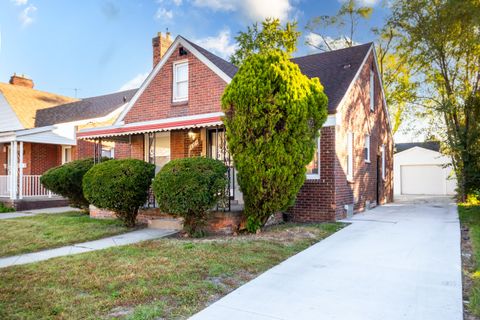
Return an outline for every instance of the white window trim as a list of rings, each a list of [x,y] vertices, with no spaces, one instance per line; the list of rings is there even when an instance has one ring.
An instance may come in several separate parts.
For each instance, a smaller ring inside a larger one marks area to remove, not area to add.
[[[368,149],[367,156],[365,159],[366,164],[367,163],[371,163],[371,139],[369,134],[365,135],[365,148],[363,149]]]
[[[371,68],[370,73],[370,81],[369,85],[370,93],[370,109],[372,112],[375,111],[375,76],[373,71]]]
[[[354,151],[353,153],[354,148],[353,144],[354,140],[353,132],[348,132],[347,135],[347,180],[349,181],[353,181],[354,161]]]
[[[385,145],[382,145],[381,150],[381,154],[382,160],[381,158],[382,164],[381,162],[382,168],[382,179],[385,180],[386,180],[386,171],[385,173],[386,165],[385,149]]]
[[[65,164],[72,161],[73,160],[72,157],[72,147],[70,146],[62,146],[62,156],[61,161],[62,159],[62,164]],[[70,161],[67,162],[65,158],[65,152],[66,150],[70,150]]]
[[[320,168],[321,162],[320,155],[321,157],[320,150],[320,137],[318,137],[317,140],[317,151],[316,149],[318,162],[317,164],[318,166],[318,174],[306,174],[306,179],[309,180],[316,180],[320,179]]]
[[[188,60],[181,60],[173,63],[173,75],[172,96],[172,101],[175,102],[181,102],[188,101],[189,92],[188,88],[189,78],[189,69]],[[186,64],[187,68],[187,81],[186,79],[187,85],[187,93],[186,97],[176,97],[177,87],[177,79],[176,81],[177,75],[177,67],[180,65],[184,65],[182,64]]]

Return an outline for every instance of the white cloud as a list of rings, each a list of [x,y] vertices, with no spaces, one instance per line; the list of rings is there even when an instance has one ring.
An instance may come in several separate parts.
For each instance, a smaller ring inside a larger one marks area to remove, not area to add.
[[[182,0],[173,0],[173,2],[176,6],[180,6],[182,4]]]
[[[155,15],[155,19],[160,20],[169,20],[173,18],[173,12],[164,8],[158,8],[158,9]]]
[[[236,48],[236,43],[232,42],[230,30],[229,29],[221,30],[217,36],[209,37],[204,38],[195,40],[195,43],[208,50],[211,51],[221,57],[228,59],[234,52]]]
[[[278,18],[283,21],[287,19],[293,8],[289,0],[211,0],[194,0],[193,4],[198,7],[206,7],[216,11],[222,11],[239,12],[244,17],[252,21],[260,21],[269,17],[274,18]]]
[[[121,86],[118,91],[124,91],[126,90],[139,88],[149,74],[149,72],[144,73],[140,74],[139,74],[134,77]]]
[[[11,0],[11,3],[12,1],[15,5],[19,6],[26,5],[28,2],[28,0]]]
[[[325,35],[325,39],[328,43],[331,49],[334,50],[340,49],[348,47],[347,43],[347,39],[348,41],[350,37],[342,36],[338,38],[333,38]],[[322,38],[317,34],[311,32],[305,36],[306,42],[318,48],[320,48],[328,52],[328,48]],[[357,45],[360,43],[354,42],[353,45]]]
[[[25,27],[31,24],[34,20],[34,16],[37,9],[34,5],[33,6],[32,4],[27,7],[20,13],[19,18],[23,26]]]

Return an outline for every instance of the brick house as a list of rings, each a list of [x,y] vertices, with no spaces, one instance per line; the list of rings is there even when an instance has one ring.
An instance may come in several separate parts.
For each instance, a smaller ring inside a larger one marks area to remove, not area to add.
[[[316,221],[335,220],[376,205],[392,201],[393,194],[392,169],[393,142],[385,99],[377,65],[373,43],[344,49],[294,58],[304,74],[310,77],[319,77],[329,98],[329,116],[322,129],[314,159],[307,167],[307,179],[298,196],[295,205],[287,212],[292,221]],[[80,139],[96,143],[115,143],[115,158],[131,157],[154,163],[158,170],[171,159],[196,156],[206,156],[223,160],[230,168],[230,198],[234,204],[243,204],[242,195],[235,178],[236,172],[228,153],[222,121],[221,100],[222,93],[237,71],[235,66],[179,35],[172,43],[168,34],[164,36],[160,34],[153,39],[153,70],[127,105],[113,125],[81,130],[76,135]]]
[[[67,201],[53,195],[40,184],[40,177],[46,170],[77,158],[79,153],[84,157],[94,154],[94,145],[84,141],[80,141],[77,146],[76,132],[77,128],[92,127],[112,124],[136,91],[132,90],[103,96],[84,99],[76,99],[34,89],[33,81],[23,76],[13,75],[8,83],[0,83],[0,202],[16,207],[18,210],[65,205]],[[110,151],[106,148],[104,152]]]

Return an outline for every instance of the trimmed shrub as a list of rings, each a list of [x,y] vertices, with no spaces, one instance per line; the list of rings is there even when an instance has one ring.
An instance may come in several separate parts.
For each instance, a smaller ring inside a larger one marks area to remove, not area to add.
[[[84,196],[82,182],[84,176],[93,165],[93,159],[91,158],[84,159],[73,161],[57,167],[51,168],[41,176],[40,180],[43,186],[54,193],[62,196],[68,199],[71,206],[83,209],[88,211],[89,202]]]
[[[119,219],[123,221],[127,227],[134,227],[139,207],[145,204],[148,197],[148,191],[154,176],[154,172],[155,166],[140,160],[132,159],[123,159],[121,160],[112,160],[95,165],[86,173],[83,179],[83,189],[85,197],[89,202],[99,208],[113,211]]]
[[[153,190],[160,209],[164,212],[183,217],[184,221],[185,230],[192,235],[198,234],[200,227],[204,224],[207,217],[207,213],[220,199],[225,194],[225,190],[228,182],[226,177],[227,167],[220,161],[208,158],[197,157],[173,160],[166,164],[156,176],[153,183]]]
[[[5,204],[1,202],[0,203],[0,213],[4,213],[13,212],[15,211],[15,209],[10,207],[5,206]]]

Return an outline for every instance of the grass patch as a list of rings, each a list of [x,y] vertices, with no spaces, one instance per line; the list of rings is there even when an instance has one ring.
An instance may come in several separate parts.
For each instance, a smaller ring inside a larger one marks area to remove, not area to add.
[[[121,233],[128,230],[119,220],[101,220],[91,219],[89,216],[79,212],[67,212],[59,214],[44,214],[20,218],[0,220],[0,256],[9,256],[29,252],[33,252],[48,248],[52,248],[101,238]]]
[[[344,225],[335,223],[302,226],[291,224],[270,228],[259,235],[197,239],[163,239],[60,258],[33,264],[12,267],[0,270],[0,318],[21,319],[155,319],[184,319],[201,310],[207,305],[280,262],[340,229]]]
[[[466,276],[471,279],[468,295],[469,295],[469,301],[468,308],[471,313],[476,316],[480,316],[480,205],[464,204],[458,204],[459,217],[462,225],[467,226],[472,250],[473,265],[472,270],[466,270]]]
[[[5,213],[14,212],[15,210],[15,209],[5,206],[5,204],[1,202],[0,203],[0,213]]]

